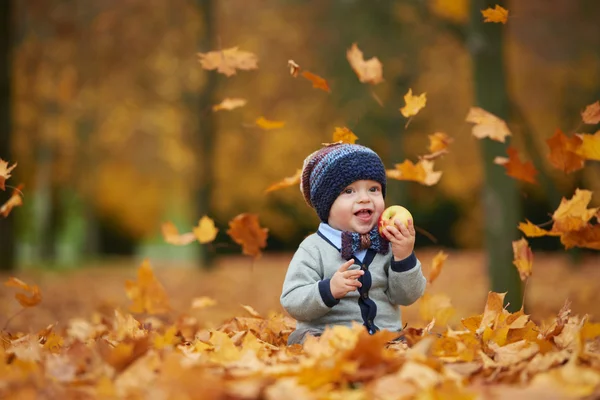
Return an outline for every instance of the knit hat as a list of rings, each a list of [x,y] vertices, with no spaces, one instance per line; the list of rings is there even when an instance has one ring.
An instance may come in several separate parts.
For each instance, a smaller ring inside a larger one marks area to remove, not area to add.
[[[322,222],[328,222],[330,209],[335,200],[344,188],[358,180],[371,180],[379,182],[382,187],[382,193],[385,198],[386,184],[386,175],[385,168],[381,159],[374,151],[361,145],[340,143],[335,143],[322,148],[308,156],[304,161],[300,185],[301,191],[308,205],[315,209]]]

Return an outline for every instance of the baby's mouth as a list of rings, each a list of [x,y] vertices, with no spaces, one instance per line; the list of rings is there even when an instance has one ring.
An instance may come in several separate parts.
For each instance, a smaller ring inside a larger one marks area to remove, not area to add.
[[[354,213],[354,215],[362,219],[369,219],[373,213],[373,211],[368,209],[362,209]]]

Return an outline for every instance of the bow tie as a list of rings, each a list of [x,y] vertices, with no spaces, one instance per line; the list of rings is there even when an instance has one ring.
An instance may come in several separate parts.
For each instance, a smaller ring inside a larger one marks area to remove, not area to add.
[[[341,237],[342,241],[341,246],[341,257],[347,260],[351,259],[355,253],[363,249],[371,249],[381,254],[387,254],[389,250],[389,241],[380,235],[377,226],[367,233],[363,234],[355,232],[343,231]]]

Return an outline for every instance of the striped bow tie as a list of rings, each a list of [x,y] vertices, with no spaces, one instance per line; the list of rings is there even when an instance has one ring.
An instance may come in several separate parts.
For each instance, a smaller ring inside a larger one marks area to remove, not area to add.
[[[341,236],[342,240],[341,247],[341,255],[343,259],[348,260],[352,258],[355,253],[363,249],[371,249],[381,254],[387,254],[389,250],[389,241],[380,235],[377,226],[367,233],[363,234],[355,232],[343,231]]]

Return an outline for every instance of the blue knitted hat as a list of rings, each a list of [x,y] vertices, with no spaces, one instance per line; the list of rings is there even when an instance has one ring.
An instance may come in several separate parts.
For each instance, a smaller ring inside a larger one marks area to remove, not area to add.
[[[335,200],[345,187],[358,180],[373,180],[379,182],[382,186],[382,193],[385,198],[386,184],[386,175],[385,168],[381,159],[375,152],[364,146],[354,144],[336,143],[322,148],[308,156],[304,161],[300,185],[301,191],[308,205],[315,209],[322,222],[328,222],[330,209]]]

